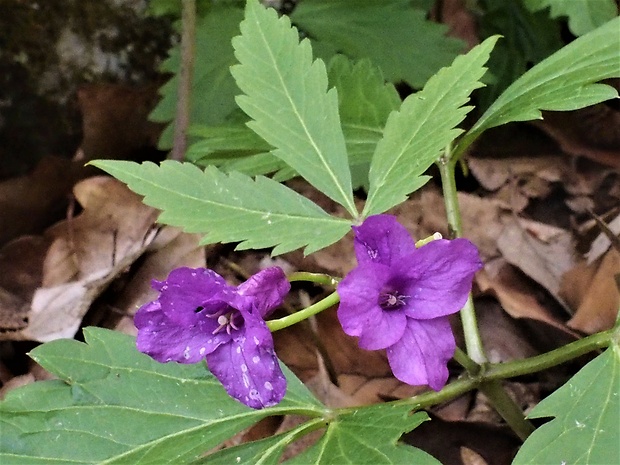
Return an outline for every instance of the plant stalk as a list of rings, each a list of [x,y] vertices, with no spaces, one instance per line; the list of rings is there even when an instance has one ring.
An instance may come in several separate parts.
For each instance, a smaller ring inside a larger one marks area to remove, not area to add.
[[[196,0],[182,0],[181,37],[181,59],[179,75],[176,115],[174,126],[173,148],[168,159],[181,161],[185,158],[185,154],[187,147],[187,130],[190,123],[191,103],[191,91],[194,65],[195,45],[196,15]]]
[[[331,307],[339,302],[339,297],[336,291],[312,305],[285,317],[279,319],[267,321],[267,325],[270,331],[273,332],[280,330],[293,325],[321,312]]]

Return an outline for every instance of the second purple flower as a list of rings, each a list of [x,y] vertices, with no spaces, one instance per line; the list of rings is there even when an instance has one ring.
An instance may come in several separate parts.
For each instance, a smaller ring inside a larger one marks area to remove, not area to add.
[[[466,239],[435,240],[417,249],[413,240],[405,228],[392,215],[376,215],[367,218],[361,226],[353,227],[355,234],[354,246],[358,264],[338,285],[340,300],[338,317],[345,333],[359,337],[359,347],[369,350],[387,349],[388,362],[396,378],[411,385],[428,384],[433,390],[440,390],[448,379],[447,362],[453,357],[456,345],[447,316],[460,310],[465,303],[472,284],[473,276],[483,266],[476,247]]]
[[[147,354],[159,362],[195,363],[206,358],[209,369],[222,384],[230,396],[255,409],[272,406],[280,402],[286,392],[286,381],[274,351],[272,336],[264,320],[282,301],[291,288],[281,268],[273,267],[259,272],[238,286],[231,286],[219,275],[211,270],[203,268],[180,268],[173,270],[165,281],[153,281],[153,287],[160,292],[158,299],[141,307],[135,315],[134,322],[138,329],[137,344],[138,350]]]

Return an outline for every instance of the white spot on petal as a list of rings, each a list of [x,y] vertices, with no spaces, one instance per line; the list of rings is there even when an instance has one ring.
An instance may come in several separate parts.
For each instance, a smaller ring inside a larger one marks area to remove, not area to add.
[[[201,356],[205,354],[206,350],[206,348],[205,347],[201,347],[199,351],[199,353]]]
[[[260,361],[260,357],[258,355],[254,355],[252,359],[253,363],[258,364]]]
[[[248,376],[247,373],[243,373],[242,378],[243,383],[245,388],[249,388],[250,384],[250,381]]]
[[[237,346],[236,351],[237,354],[240,354],[241,352],[241,347],[239,346]]]
[[[268,390],[273,390],[273,385],[268,381],[267,381],[264,383],[264,387]]]
[[[262,401],[262,399],[260,393],[255,389],[251,389],[249,393],[250,400],[251,399],[256,399],[260,401]]]
[[[241,371],[245,373],[246,372],[248,371],[248,368],[246,364],[242,364],[241,367]]]
[[[260,343],[259,339],[255,336],[253,338],[254,343],[258,346]]]
[[[190,357],[190,350],[191,350],[189,346],[186,346],[185,350],[184,348],[183,356],[185,359],[189,359]]]

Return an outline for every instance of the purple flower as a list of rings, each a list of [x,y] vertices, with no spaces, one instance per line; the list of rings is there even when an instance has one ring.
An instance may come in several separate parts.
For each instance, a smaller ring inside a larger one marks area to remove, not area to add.
[[[180,268],[173,270],[165,281],[153,281],[152,287],[160,292],[158,299],[141,307],[135,315],[135,324],[138,329],[137,344],[138,350],[161,362],[195,363],[205,358],[210,370],[222,384],[230,396],[252,408],[258,409],[275,405],[283,398],[286,390],[286,381],[275,354],[272,336],[264,320],[282,302],[291,287],[280,268],[272,267],[259,272],[237,287],[228,285],[222,277],[213,271],[205,268]]]
[[[447,362],[453,357],[456,345],[447,315],[458,312],[465,303],[472,284],[474,274],[482,265],[477,248],[466,239],[435,240],[417,249],[413,240],[405,228],[392,215],[377,215],[367,218],[360,227],[353,227],[355,234],[354,246],[358,264],[338,285],[340,300],[338,318],[346,334],[359,337],[359,347],[369,350],[387,349],[388,362],[396,378],[411,385],[428,384],[433,390],[440,390],[446,383],[448,376]]]

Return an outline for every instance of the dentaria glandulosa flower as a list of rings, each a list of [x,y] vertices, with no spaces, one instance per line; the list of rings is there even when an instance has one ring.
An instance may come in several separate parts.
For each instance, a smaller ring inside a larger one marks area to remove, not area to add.
[[[466,239],[435,240],[417,249],[413,240],[405,228],[392,215],[377,215],[367,218],[360,227],[353,227],[355,234],[354,246],[358,264],[339,284],[337,289],[340,299],[338,318],[346,334],[359,337],[359,347],[369,350],[387,349],[388,362],[396,378],[411,385],[428,385],[435,390],[442,389],[448,378],[447,362],[453,357],[456,346],[448,316],[460,310],[466,301],[475,272],[481,268],[482,264],[476,247]]]
[[[264,320],[281,303],[290,289],[290,285],[280,268],[272,267],[261,271],[237,287],[228,285],[222,277],[213,271],[205,268],[180,268],[173,270],[165,281],[153,281],[152,286],[160,293],[158,299],[141,307],[135,315],[135,324],[138,329],[137,344],[138,350],[161,362],[195,363],[206,358],[209,369],[222,384],[230,396],[252,408],[259,409],[277,404],[284,396],[286,389],[286,380],[280,368],[274,349],[272,336]]]

